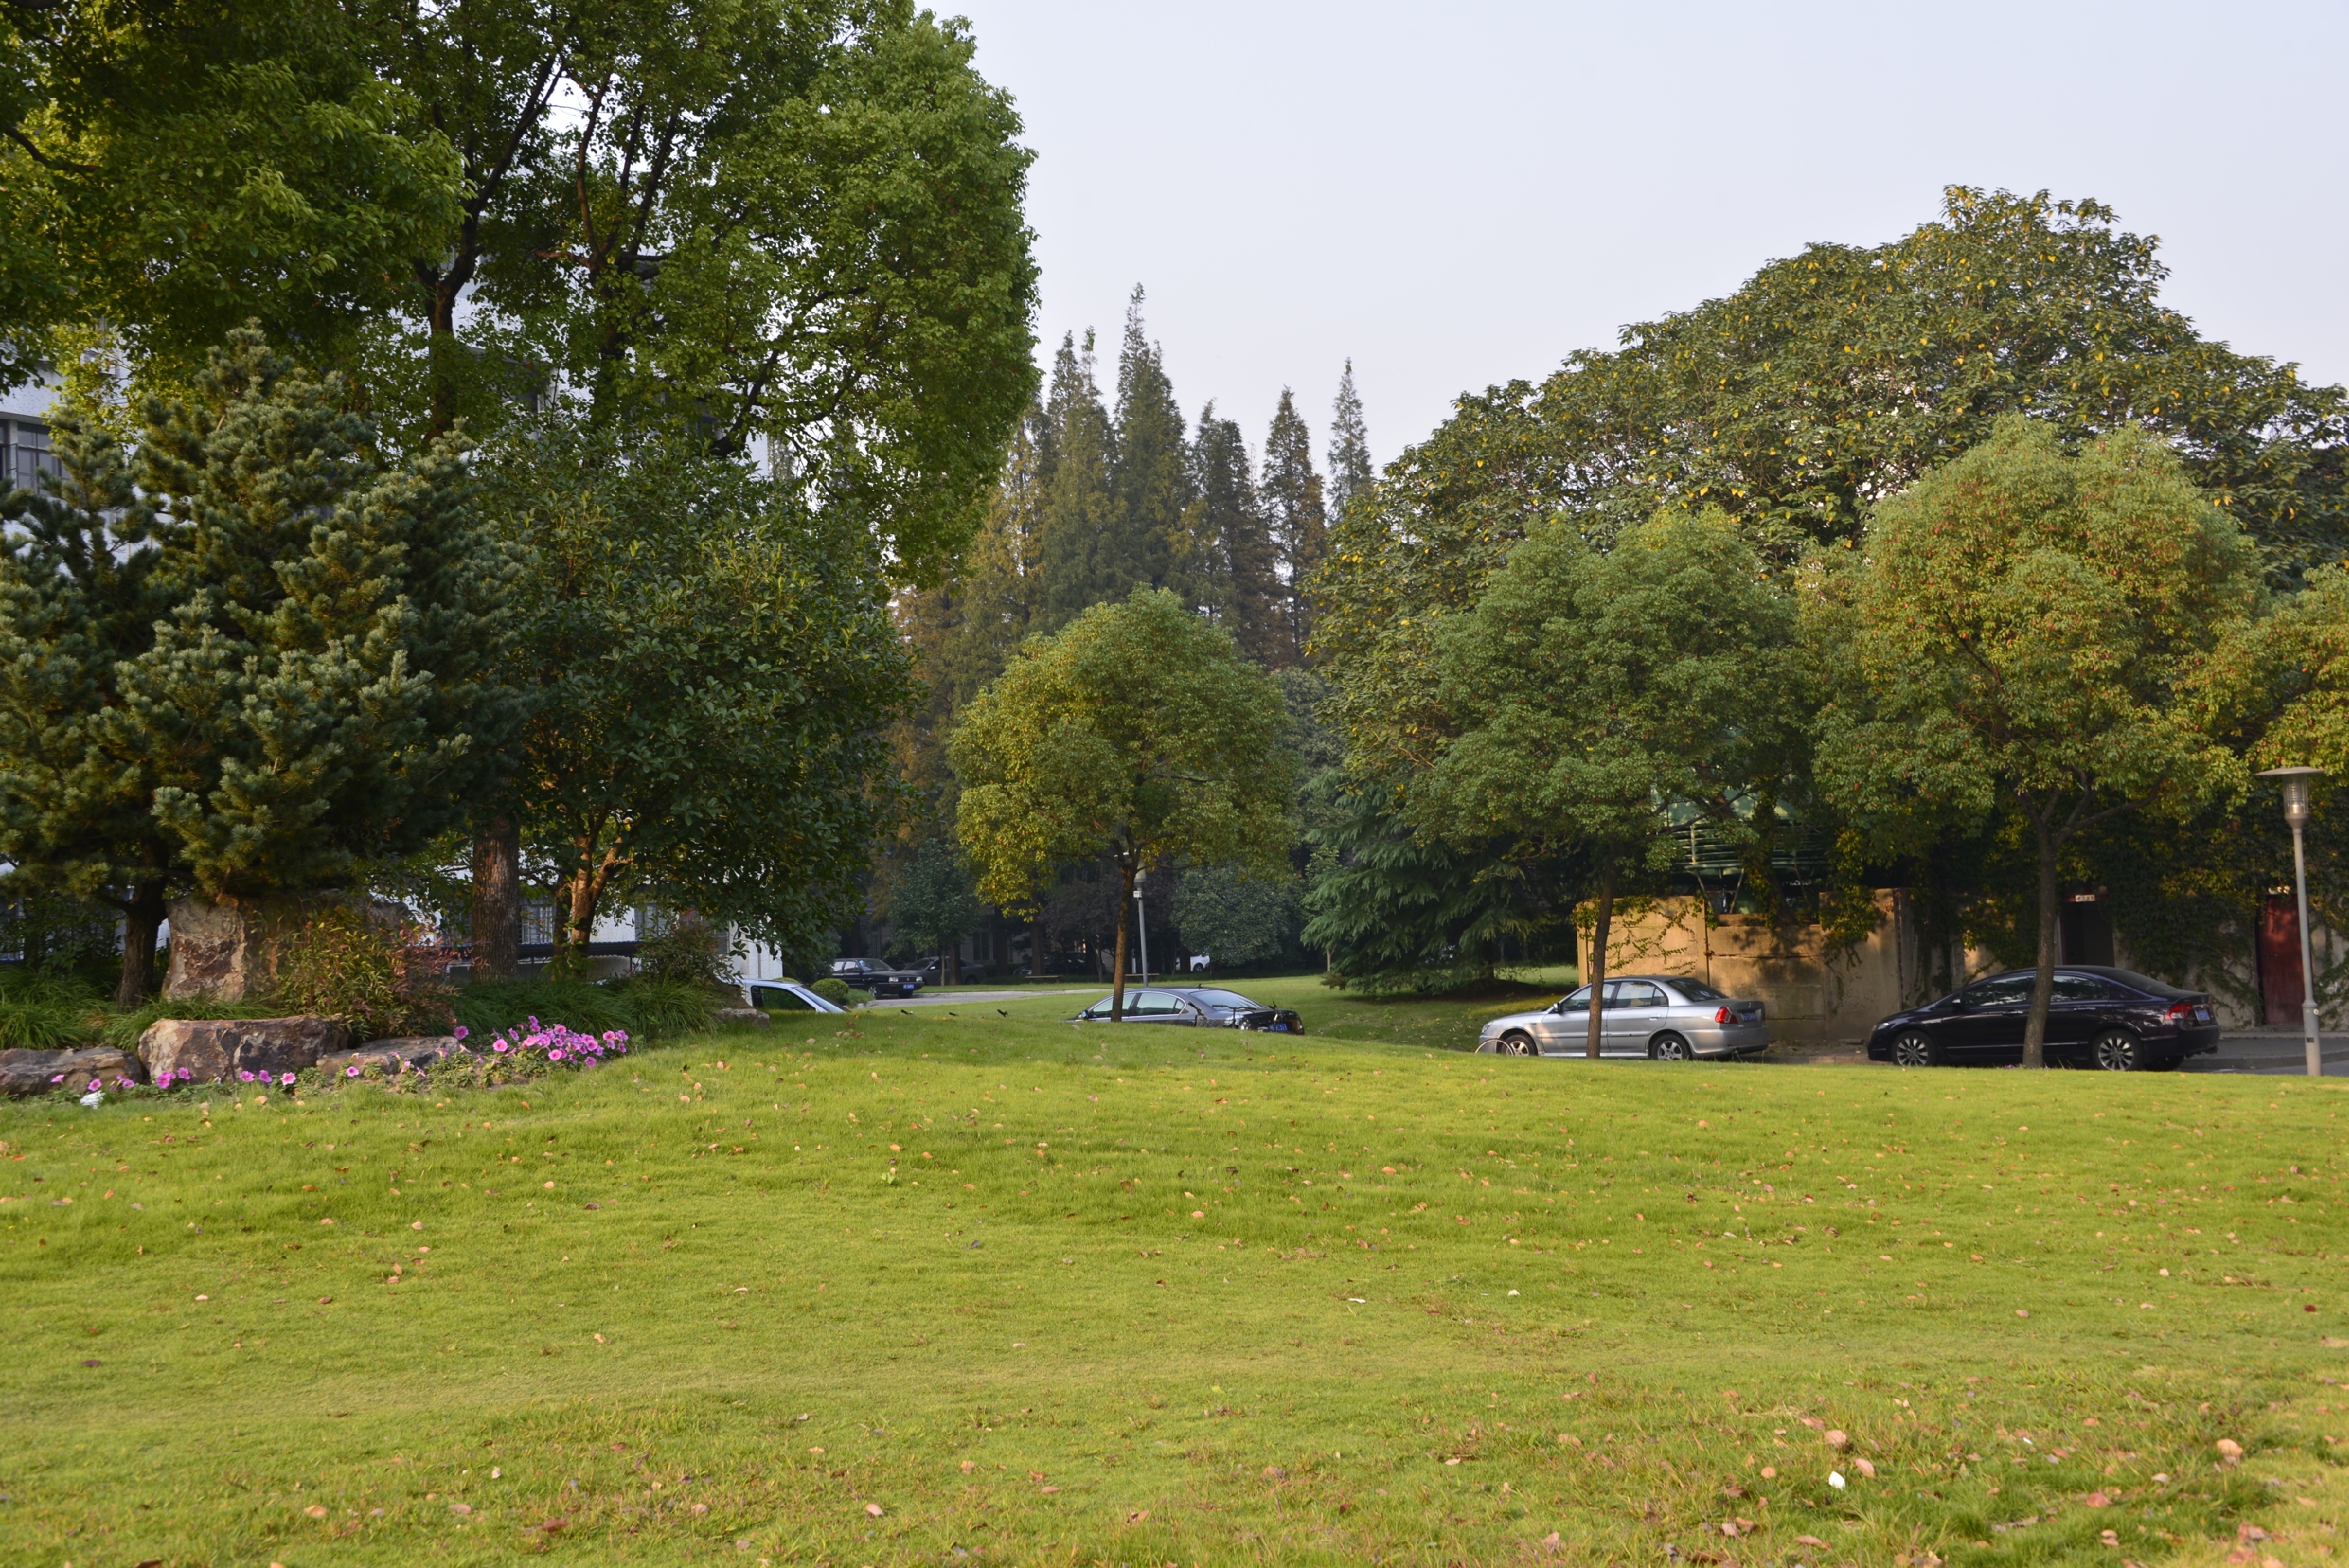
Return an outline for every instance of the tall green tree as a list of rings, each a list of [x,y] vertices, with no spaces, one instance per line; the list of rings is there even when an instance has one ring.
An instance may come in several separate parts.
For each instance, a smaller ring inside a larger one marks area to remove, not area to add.
[[[1137,872],[1175,859],[1280,871],[1288,843],[1289,767],[1279,743],[1286,717],[1272,677],[1242,658],[1227,632],[1193,614],[1169,592],[1137,587],[1126,601],[1095,606],[1055,636],[1032,641],[963,714],[949,748],[961,789],[956,832],[985,899],[1009,908],[1030,908],[1056,867],[1105,858],[1118,868],[1120,886],[1112,1016],[1123,1017],[1127,937],[1126,916]]]
[[[1034,630],[1054,632],[1103,597],[1103,585],[1117,574],[1107,552],[1115,535],[1117,502],[1113,481],[1116,444],[1114,428],[1101,397],[1095,373],[1092,334],[1088,331],[1081,349],[1073,336],[1065,336],[1056,356],[1039,443],[1041,530],[1037,548],[1040,613]]]
[[[1321,480],[1313,469],[1310,432],[1296,409],[1292,391],[1284,387],[1267,438],[1259,492],[1277,560],[1283,632],[1279,656],[1268,662],[1284,665],[1302,664],[1312,630],[1310,604],[1303,587],[1319,570],[1325,551],[1327,528]],[[1343,395],[1350,396],[1350,366]]]
[[[1350,358],[1347,359],[1333,405],[1329,452],[1328,512],[1330,519],[1341,519],[1356,498],[1369,492],[1377,478],[1368,445],[1362,405],[1356,389]]]
[[[1784,731],[1799,733],[1806,718],[1791,603],[1764,579],[1761,562],[1725,516],[1666,513],[1625,532],[1603,553],[1564,521],[1540,527],[1512,552],[1472,611],[1448,617],[1435,634],[1445,728],[1425,739],[1426,758],[1405,807],[1435,830],[1467,839],[1501,830],[1544,848],[1586,856],[1597,872],[1597,923],[1583,974],[1592,988],[1588,1054],[1599,1055],[1606,950],[1619,876],[1678,849],[1663,836],[1670,807],[1692,803],[1734,823],[1757,797],[1775,791],[1790,748]]]
[[[1189,564],[1185,575],[1190,598],[1211,618],[1226,626],[1245,656],[1268,665],[1279,664],[1284,641],[1274,546],[1257,495],[1245,439],[1237,422],[1216,418],[1211,402],[1203,411],[1190,457]]]
[[[968,873],[957,858],[952,844],[946,836],[933,835],[921,841],[895,884],[886,914],[896,940],[918,953],[934,954],[941,960],[941,977],[950,985],[959,979],[957,957],[960,942],[982,927],[983,911]]]
[[[885,727],[907,701],[906,655],[881,603],[873,545],[853,517],[803,511],[788,488],[688,440],[636,445],[583,420],[534,430],[503,455],[500,514],[533,555],[539,593],[521,607],[519,634],[536,700],[522,738],[515,801],[529,847],[552,865],[561,888],[558,958],[585,950],[603,908],[637,892],[696,909],[796,955],[817,944],[853,906],[871,841],[894,804],[882,784]]]
[[[2037,972],[2025,1037],[2025,1065],[2043,1066],[2064,853],[2085,829],[2127,811],[2182,820],[2247,789],[2246,762],[2212,727],[2236,666],[2231,655],[2263,608],[2260,555],[2232,516],[2190,481],[2184,463],[2151,433],[2127,427],[2068,453],[2050,423],[2016,417],[2000,422],[1989,441],[1878,506],[1847,610],[1826,603],[1865,686],[1837,697],[1823,712],[1822,783],[1859,821],[1895,826],[1923,814],[1965,822],[2010,807],[2026,820],[2036,862]]]
[[[51,351],[51,328],[107,323],[124,336],[141,383],[168,389],[195,374],[230,329],[251,320],[327,366],[343,358],[363,324],[397,302],[413,256],[439,251],[459,214],[462,173],[446,137],[416,119],[414,99],[378,71],[359,11],[324,0],[224,0],[212,5],[14,4],[0,10],[0,386],[22,382]]]
[[[512,563],[474,518],[470,480],[445,447],[395,463],[381,454],[357,393],[341,377],[305,372],[247,328],[214,355],[182,402],[152,405],[134,454],[78,424],[60,427],[66,479],[53,492],[8,496],[5,506],[21,530],[0,562],[0,842],[21,880],[113,900],[127,921],[123,1000],[142,995],[165,898],[188,889],[213,900],[336,884],[446,830],[514,712],[503,676]]]
[[[2164,272],[2152,240],[2126,232],[2106,206],[1952,188],[1939,220],[1884,246],[1816,245],[1764,267],[1733,294],[1625,331],[1619,350],[1578,353],[1539,387],[1517,381],[1461,400],[1456,415],[1393,466],[1365,504],[1346,504],[1317,593],[1317,648],[1339,686],[1344,720],[1363,767],[1404,767],[1412,728],[1427,721],[1433,667],[1427,638],[1441,612],[1471,604],[1512,544],[1543,519],[1569,514],[1600,542],[1668,503],[1723,509],[1781,570],[1811,546],[1856,544],[1870,507],[1986,438],[2000,416],[2028,412],[2074,447],[2135,422],[2178,450],[2186,472],[2261,545],[2279,577],[2349,552],[2349,401],[2340,388],[2308,386],[2292,367],[2205,340],[2158,296]]]
[[[1093,574],[1093,603],[1120,598],[1137,584],[1157,587],[1182,586],[1197,568],[1185,421],[1176,402],[1160,347],[1147,337],[1143,314],[1144,293],[1138,284],[1131,296],[1120,352],[1111,480],[1113,503],[1108,529],[1101,543]]]

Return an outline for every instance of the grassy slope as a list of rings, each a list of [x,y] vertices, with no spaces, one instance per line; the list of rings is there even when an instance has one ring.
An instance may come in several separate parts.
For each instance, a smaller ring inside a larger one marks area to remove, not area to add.
[[[0,1560],[59,1563],[474,1563],[542,1551],[596,1562],[1212,1561],[1663,1561],[1893,1563],[1925,1547],[1954,1563],[2159,1562],[2256,1521],[2288,1536],[2276,1559],[2316,1563],[2343,1496],[2328,1435],[2345,1438],[2346,1336],[2338,1087],[2274,1079],[1495,1061],[1432,1049],[1473,1032],[1475,1008],[1359,1006],[1300,982],[1250,982],[1251,992],[1304,1006],[1306,1041],[1052,1024],[1061,998],[868,1015],[654,1052],[594,1075],[434,1104],[364,1090],[299,1105],[0,1109],[0,1285],[13,1341],[0,1369]],[[2213,1463],[2221,1437],[2254,1450],[2240,1470]],[[1850,1435],[1840,1456],[1805,1418]]]

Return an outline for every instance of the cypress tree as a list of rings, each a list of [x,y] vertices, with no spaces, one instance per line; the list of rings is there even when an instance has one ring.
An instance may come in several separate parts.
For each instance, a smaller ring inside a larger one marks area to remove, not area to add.
[[[1368,490],[1376,479],[1367,440],[1362,407],[1355,387],[1350,358],[1347,359],[1334,404],[1329,456],[1328,515],[1340,521],[1355,497]]]
[[[1120,356],[1115,425],[1112,524],[1096,559],[1094,601],[1122,600],[1134,585],[1170,586],[1179,578],[1192,552],[1186,424],[1175,401],[1159,346],[1146,339],[1143,317],[1143,290],[1137,284],[1131,296]]]
[[[1112,484],[1115,436],[1095,380],[1092,335],[1088,332],[1081,352],[1073,336],[1065,336],[1058,353],[1037,443],[1038,537],[1035,542],[1035,619],[1030,630],[1050,634],[1100,599],[1101,557],[1115,510]]]
[[[1216,418],[1212,403],[1204,409],[1191,456],[1195,552],[1195,603],[1226,626],[1245,655],[1262,665],[1281,664],[1287,643],[1275,569],[1275,552],[1252,478],[1244,436],[1236,421]]]
[[[1291,391],[1284,387],[1268,437],[1260,495],[1278,571],[1277,602],[1281,624],[1281,653],[1273,662],[1278,666],[1301,664],[1310,631],[1310,611],[1303,588],[1322,561],[1327,530],[1322,483],[1312,466],[1309,429],[1296,410]],[[1340,397],[1350,395],[1350,377]],[[1359,408],[1357,405],[1355,435],[1359,440]]]

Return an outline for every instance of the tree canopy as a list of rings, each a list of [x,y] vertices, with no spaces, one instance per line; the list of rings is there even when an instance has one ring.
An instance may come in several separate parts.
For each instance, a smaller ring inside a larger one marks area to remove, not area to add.
[[[2038,975],[2026,1037],[2026,1062],[2040,1066],[2055,954],[2061,857],[2083,829],[2132,809],[2185,820],[2214,799],[2239,798],[2249,783],[2243,757],[2211,730],[2213,717],[2232,696],[2211,688],[2236,674],[2230,645],[2248,637],[2264,604],[2258,554],[2232,517],[2189,480],[2180,459],[2151,435],[2129,426],[2069,454],[2047,422],[2016,417],[2001,421],[1988,441],[1878,506],[1847,607],[1829,600],[1822,610],[1848,645],[1861,682],[1824,707],[1821,785],[1857,820],[1889,834],[1919,817],[1977,821],[2009,802],[2027,820],[2036,860]]]
[[[1227,632],[1191,613],[1170,593],[1137,587],[1124,602],[1094,606],[1057,634],[1024,645],[1004,673],[964,709],[948,746],[960,789],[956,830],[985,898],[1009,908],[1032,908],[1046,878],[1064,864],[1105,857],[1121,872],[1123,910],[1138,872],[1176,859],[1281,870],[1289,841],[1289,761],[1280,744],[1286,717],[1274,680],[1241,658]],[[1127,925],[1120,918],[1114,1006],[1122,1012]]]

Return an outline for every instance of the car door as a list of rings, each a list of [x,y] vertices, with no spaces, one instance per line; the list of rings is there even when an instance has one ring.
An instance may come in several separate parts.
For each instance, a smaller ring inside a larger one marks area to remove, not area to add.
[[[1591,988],[1585,985],[1533,1021],[1532,1028],[1543,1054],[1582,1054],[1587,1047]]]
[[[1665,1010],[1665,998],[1661,987],[1644,980],[1620,980],[1609,982],[1602,1029],[1602,1050],[1606,1055],[1646,1057],[1649,1036],[1659,1026]]]
[[[1994,977],[1968,987],[1961,994],[1964,1006],[1936,1031],[1951,1060],[1977,1062],[2019,1061],[2033,976],[2026,974]]]
[[[1146,989],[1134,994],[1129,1005],[1129,1020],[1133,1022],[1167,1024],[1185,1022],[1181,999],[1168,992]]]
[[[2119,1003],[2116,992],[2104,980],[2095,975],[2058,972],[2054,977],[2047,1037],[2047,1050],[2071,1057],[2082,1055],[2112,1017]]]

